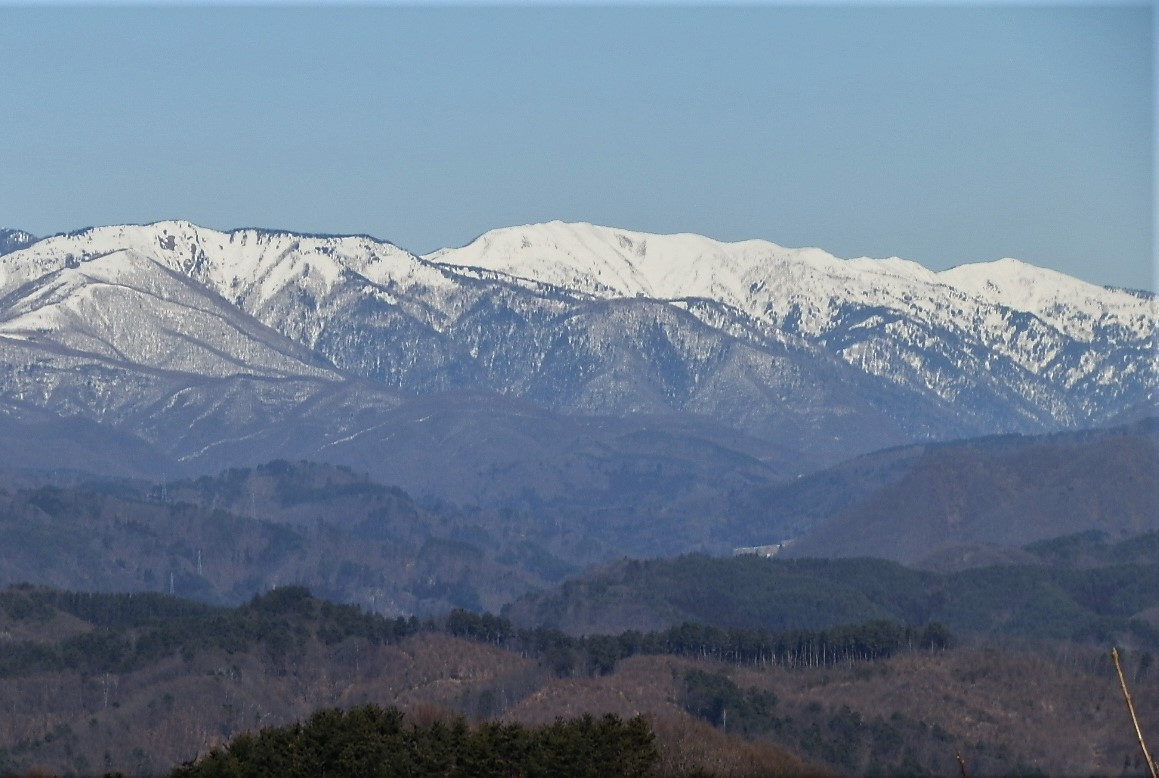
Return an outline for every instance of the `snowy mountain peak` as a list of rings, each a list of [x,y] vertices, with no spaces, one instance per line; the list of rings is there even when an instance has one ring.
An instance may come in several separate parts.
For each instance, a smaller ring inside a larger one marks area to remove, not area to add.
[[[900,257],[841,259],[818,248],[789,249],[761,239],[728,243],[693,234],[661,235],[559,221],[490,231],[462,248],[437,251],[426,258],[451,265],[476,267],[606,298],[713,299],[780,326],[790,317],[798,331],[815,336],[832,329],[847,306],[880,307],[932,321],[947,315],[961,323],[984,316],[982,310],[996,306],[1036,316],[1072,337],[1093,338],[1096,327],[1121,327],[1146,338],[1155,330],[1154,297],[1099,287],[1013,259],[964,266],[938,273]]]
[[[1007,257],[992,261],[963,264],[939,273],[940,279],[964,290],[992,293],[1021,288],[1028,291],[1034,289],[1087,288],[1088,294],[1097,295],[1104,289],[1051,269],[1035,266],[1018,259]]]
[[[220,232],[179,219],[148,224],[99,227],[47,238],[0,258],[0,296],[57,269],[123,249],[133,250],[203,284],[230,301],[256,312],[289,290],[299,289],[320,300],[351,283],[388,288],[398,284],[443,287],[462,267],[478,268],[533,284],[548,284],[573,293],[601,298],[702,299],[717,301],[780,328],[790,320],[797,333],[816,336],[832,329],[847,306],[882,307],[932,322],[946,315],[959,322],[976,319],[993,306],[1032,315],[1069,336],[1090,341],[1099,329],[1118,328],[1147,339],[1155,332],[1155,295],[1103,288],[1013,259],[965,265],[938,273],[900,257],[841,259],[818,248],[786,248],[763,239],[727,243],[691,233],[656,234],[576,222],[555,221],[490,230],[462,248],[440,250],[420,259],[394,245],[364,236],[327,236],[248,228]]]
[[[688,297],[713,297],[716,281],[742,269],[737,260],[756,253],[778,255],[786,250],[765,240],[726,244],[695,233],[655,234],[580,223],[553,222],[492,230],[464,247],[437,251],[425,258],[454,265],[477,267],[599,296],[668,299]]]
[[[318,236],[252,228],[222,232],[179,220],[168,220],[146,225],[121,225],[93,228],[47,238],[0,259],[0,295],[63,267],[83,263],[117,250],[130,249],[201,283],[232,302],[256,309],[288,287],[301,287],[316,297],[325,296],[353,274],[382,285],[398,274],[409,275],[420,260],[396,246],[364,236]]]
[[[1032,314],[1073,337],[1090,341],[1098,327],[1123,326],[1145,337],[1154,335],[1156,324],[1156,300],[1155,295],[1097,286],[1054,270],[1035,266],[1014,258],[1004,258],[990,262],[966,264],[938,273],[939,279],[959,290],[1002,306]]]
[[[326,377],[334,373],[318,365],[314,355],[262,326],[219,297],[207,294],[198,283],[131,248],[107,253],[79,265],[63,267],[22,288],[23,294],[7,303],[0,319],[0,336],[57,347],[78,354],[87,354],[108,362],[207,376],[256,375]]]

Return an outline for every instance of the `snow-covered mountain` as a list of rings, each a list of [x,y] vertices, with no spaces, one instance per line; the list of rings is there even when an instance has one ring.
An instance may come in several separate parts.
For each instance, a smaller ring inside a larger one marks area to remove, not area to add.
[[[466,391],[530,402],[556,415],[693,419],[722,431],[741,430],[771,451],[790,452],[802,469],[895,443],[1000,432],[1033,432],[1096,425],[1154,409],[1159,372],[1156,355],[1156,299],[1148,293],[1101,288],[1009,259],[935,273],[903,259],[839,259],[819,249],[787,249],[765,241],[723,243],[696,235],[654,235],[583,224],[554,223],[495,230],[466,246],[421,257],[367,236],[323,236],[250,229],[220,232],[176,220],[151,224],[102,227],[46,238],[0,256],[0,409],[87,418],[128,431],[178,459],[286,453],[324,459],[357,441],[362,459],[391,446],[381,417],[412,397]],[[451,426],[466,441],[482,426]]]
[[[60,350],[86,354],[165,371],[176,371],[213,377],[242,374],[282,377],[305,376],[320,377],[332,372],[309,350],[270,331],[217,295],[207,294],[203,285],[131,249],[120,249],[45,274],[25,282],[0,315],[0,337],[24,340]]]
[[[425,258],[453,264],[485,268],[602,297],[643,297],[668,300],[695,298],[715,300],[812,336],[835,328],[837,311],[842,305],[887,306],[929,319],[955,319],[962,328],[986,326],[968,314],[997,306],[1032,314],[1070,336],[1090,340],[1110,328],[1121,327],[1127,337],[1151,337],[1155,329],[1154,296],[1095,286],[1068,276],[1011,259],[965,265],[938,274],[904,259],[840,259],[817,248],[787,249],[762,239],[727,244],[694,234],[657,235],[577,223],[550,223],[492,230],[462,248],[438,250]],[[800,310],[791,322],[789,313]]]
[[[1078,425],[1099,419],[1133,385],[1155,387],[1156,299],[1151,294],[1104,288],[1011,259],[961,266],[938,274],[902,258],[842,260],[818,249],[787,249],[765,241],[722,243],[697,235],[654,235],[582,224],[551,223],[490,231],[463,248],[436,252],[427,258],[451,264],[486,268],[515,278],[548,283],[606,299],[642,297],[689,304],[692,312],[707,311],[692,301],[710,300],[746,315],[786,340],[797,338],[871,374],[957,404],[981,393],[1007,394],[1013,404],[1020,395],[1028,401],[1017,413],[1050,424]]]

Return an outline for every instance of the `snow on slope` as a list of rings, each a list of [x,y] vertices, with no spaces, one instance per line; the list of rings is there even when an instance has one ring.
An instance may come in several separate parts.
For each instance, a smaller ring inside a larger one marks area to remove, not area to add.
[[[1006,258],[990,262],[961,265],[938,274],[939,280],[975,296],[1012,309],[1031,313],[1074,338],[1089,341],[1095,336],[1096,327],[1121,326],[1127,331],[1145,336],[1154,333],[1157,314],[1156,299],[1153,295],[1100,287],[1050,269],[1037,267],[1012,258]]]
[[[168,221],[147,225],[124,225],[94,228],[44,239],[24,250],[0,257],[0,311],[14,291],[48,274],[70,267],[81,267],[106,254],[128,249],[196,282],[278,332],[309,349],[318,350],[338,366],[363,375],[380,361],[365,352],[381,337],[357,333],[379,314],[396,308],[404,297],[412,314],[447,318],[439,309],[439,294],[454,291],[459,284],[443,269],[388,243],[364,236],[322,236],[243,228],[226,233],[179,221]]]
[[[656,235],[598,227],[584,223],[557,222],[496,230],[485,234],[467,246],[459,249],[443,249],[423,258],[446,263],[484,268],[599,296],[667,298],[693,296],[714,297],[710,290],[715,276],[726,277],[725,266],[733,259],[716,241],[694,234]],[[698,295],[674,293],[677,288],[701,288]]]
[[[1033,407],[1059,421],[1078,423],[1118,396],[1137,392],[1140,386],[1154,386],[1158,372],[1155,295],[1093,286],[1061,274],[1007,259],[936,273],[903,258],[842,260],[817,248],[789,249],[759,239],[728,244],[697,235],[656,235],[585,224],[550,223],[493,230],[460,249],[441,250],[425,258],[455,266],[475,266],[515,278],[544,282],[606,298],[646,297],[671,301],[709,298],[743,314],[785,339],[833,355],[868,374],[954,404],[987,391],[1028,400]],[[1070,396],[1070,388],[1082,385],[1090,397]],[[701,316],[709,309],[689,308]]]
[[[318,364],[315,355],[260,325],[220,298],[206,294],[200,286],[178,273],[158,267],[156,263],[131,249],[106,254],[74,267],[64,267],[22,287],[20,296],[10,295],[0,317],[0,335],[41,344],[49,344],[115,361],[206,376],[246,375],[336,377],[333,371]]]
[[[49,238],[0,259],[0,311],[31,317],[31,309],[12,307],[52,274],[83,270],[91,275],[106,256],[127,250],[203,286],[293,341],[320,352],[345,371],[412,391],[457,387],[477,388],[485,375],[496,391],[516,393],[542,378],[538,372],[555,347],[562,349],[553,381],[576,386],[590,380],[573,360],[580,353],[612,359],[599,318],[609,315],[590,308],[582,330],[540,343],[541,326],[592,297],[670,301],[725,337],[737,336],[759,350],[775,342],[822,359],[835,358],[894,385],[955,404],[966,398],[1025,399],[1030,417],[1043,413],[1061,423],[1073,423],[1101,403],[1131,400],[1156,382],[1154,295],[1101,288],[1010,260],[963,267],[937,274],[903,259],[840,259],[819,249],[788,249],[760,239],[728,244],[692,234],[662,235],[559,222],[495,230],[458,249],[444,249],[421,259],[390,244],[365,237],[315,236],[249,229],[223,233],[172,220],[151,225],[102,227]],[[9,324],[12,334],[36,329],[30,318]],[[1068,390],[1085,382],[1090,398],[1071,398]],[[672,323],[658,338],[683,338]],[[69,320],[80,338],[86,324],[77,317]],[[543,294],[545,283],[564,293]]]
[[[362,236],[313,236],[261,230],[214,231],[178,220],[153,224],[103,227],[50,238],[0,259],[0,297],[40,276],[118,249],[132,249],[194,279],[264,321],[263,311],[288,291],[307,294],[318,303],[349,282],[370,282],[377,290],[362,289],[391,301],[389,289],[448,288],[455,266],[478,268],[601,298],[709,299],[718,301],[779,327],[789,326],[806,337],[819,337],[836,327],[844,306],[881,307],[930,324],[970,328],[1002,327],[1002,310],[1030,313],[1068,337],[1088,342],[1098,334],[1135,340],[1154,339],[1156,326],[1155,297],[1094,286],[1064,275],[1009,259],[963,266],[938,273],[900,258],[843,260],[817,248],[789,249],[761,239],[727,244],[694,234],[657,235],[579,223],[554,222],[493,230],[460,249],[443,249],[420,259],[395,246]]]
[[[978,321],[979,305],[1032,313],[1072,337],[1093,337],[1093,324],[1122,326],[1131,336],[1148,337],[1155,332],[1154,297],[1094,286],[1065,275],[1007,259],[935,273],[918,264],[898,258],[842,260],[817,248],[789,249],[761,240],[726,243],[691,234],[658,235],[590,225],[553,222],[494,230],[459,249],[443,249],[424,258],[449,264],[475,266],[607,297],[710,298],[732,305],[753,315],[780,319],[795,307],[801,319],[798,325],[807,334],[819,335],[833,325],[831,317],[843,303],[892,307],[906,312]]]
[[[912,328],[953,333],[1005,357],[1037,375],[1054,368],[1068,373],[1055,378],[1070,383],[1080,380],[1073,367],[1061,365],[1072,342],[1114,344],[1156,342],[1155,296],[1097,287],[1062,274],[1010,260],[966,266],[938,273],[900,258],[843,260],[816,248],[789,249],[761,240],[725,243],[696,235],[655,235],[590,225],[553,222],[491,231],[463,248],[438,251],[426,258],[451,264],[482,267],[513,276],[581,289],[601,297],[712,298],[786,332],[816,341],[855,326],[889,339],[916,335]],[[869,349],[865,342],[851,344],[842,358],[880,376],[899,370],[881,343]],[[859,317],[858,311],[878,311],[880,316]],[[1030,314],[1039,324],[1025,322],[1017,314]],[[1079,373],[1099,361],[1092,355]]]
[[[315,236],[254,229],[235,230],[227,233],[201,227],[182,221],[168,221],[147,225],[124,225],[95,228],[47,238],[21,251],[0,258],[0,296],[29,281],[66,266],[79,264],[113,251],[131,249],[197,281],[252,313],[289,287],[322,299],[354,274],[381,286],[400,281],[438,284],[443,275],[401,248],[363,236]]]

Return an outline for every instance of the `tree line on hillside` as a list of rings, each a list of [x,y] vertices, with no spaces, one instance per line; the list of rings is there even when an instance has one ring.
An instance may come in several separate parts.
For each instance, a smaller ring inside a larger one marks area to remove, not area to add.
[[[629,630],[616,635],[571,636],[559,630],[546,628],[516,629],[505,619],[488,614],[481,615],[455,609],[446,618],[444,627],[449,634],[489,643],[512,650],[546,657],[558,675],[566,675],[582,665],[590,674],[603,675],[613,671],[617,662],[635,655],[673,655],[757,666],[808,667],[835,664],[849,664],[884,658],[906,649],[944,649],[951,646],[954,637],[947,628],[937,622],[918,627],[881,620],[820,630],[773,631],[761,628],[724,628],[687,622],[661,631],[644,632]]]
[[[420,631],[440,632],[537,657],[558,676],[610,674],[620,660],[639,654],[695,657],[748,665],[798,667],[871,661],[908,649],[944,649],[954,640],[944,625],[932,623],[919,628],[880,620],[824,630],[725,629],[690,622],[661,631],[575,637],[551,628],[517,629],[505,618],[458,609],[441,618],[385,618],[351,606],[316,599],[303,586],[277,588],[235,609],[201,605],[158,594],[89,594],[14,587],[0,593],[0,611],[17,620],[46,620],[59,610],[91,623],[93,629],[52,642],[24,640],[0,642],[0,677],[25,676],[40,672],[124,673],[177,654],[188,658],[209,648],[240,653],[260,645],[275,663],[302,651],[311,638],[330,646],[355,637],[382,644],[395,643]]]
[[[62,592],[17,586],[0,593],[0,608],[12,619],[45,620],[59,610],[89,622],[95,628],[51,643],[26,640],[0,642],[0,677],[26,676],[35,673],[74,670],[84,673],[125,673],[177,654],[189,659],[204,650],[219,649],[235,654],[260,645],[276,664],[295,651],[300,652],[312,637],[331,645],[354,635],[379,643],[393,643],[425,627],[417,618],[389,619],[362,612],[359,608],[316,599],[303,587],[283,587],[253,598],[249,603],[233,609],[203,605],[160,594],[118,594]]]

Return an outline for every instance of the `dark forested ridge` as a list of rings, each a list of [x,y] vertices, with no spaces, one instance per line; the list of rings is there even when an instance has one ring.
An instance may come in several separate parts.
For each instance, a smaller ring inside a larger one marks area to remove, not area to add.
[[[659,632],[627,631],[618,635],[571,636],[552,628],[519,629],[502,617],[456,610],[443,617],[387,619],[350,606],[317,599],[302,587],[282,587],[235,608],[213,607],[159,594],[103,594],[64,592],[21,585],[0,592],[0,610],[11,623],[0,646],[0,678],[22,678],[46,672],[77,671],[85,674],[122,673],[145,669],[178,655],[186,659],[213,650],[242,654],[260,646],[272,659],[283,660],[313,640],[329,646],[354,638],[389,646],[420,633],[442,634],[478,642],[539,659],[555,676],[610,674],[618,662],[639,655],[677,656],[725,661],[740,665],[789,667],[855,663],[881,659],[905,650],[944,650],[954,641],[947,628],[935,623],[920,628],[880,620],[825,629],[777,632],[755,627],[726,629],[688,622]],[[41,628],[67,615],[79,626],[60,635]],[[21,633],[37,634],[41,639],[17,638]]]
[[[871,559],[767,559],[752,554],[728,559],[691,555],[669,560],[619,562],[568,581],[550,592],[521,599],[506,610],[516,624],[546,624],[574,634],[622,631],[630,627],[660,629],[689,620],[726,628],[757,623],[772,629],[821,629],[873,617],[912,625],[939,622],[959,633],[1062,639],[1108,646],[1115,642],[1159,650],[1159,632],[1153,615],[1159,606],[1159,532],[1115,544],[1101,543],[1092,535],[1074,536],[1028,546],[1023,552],[1037,563],[976,568],[946,574],[907,568],[895,562]],[[1087,560],[1079,567],[1069,561]]]

